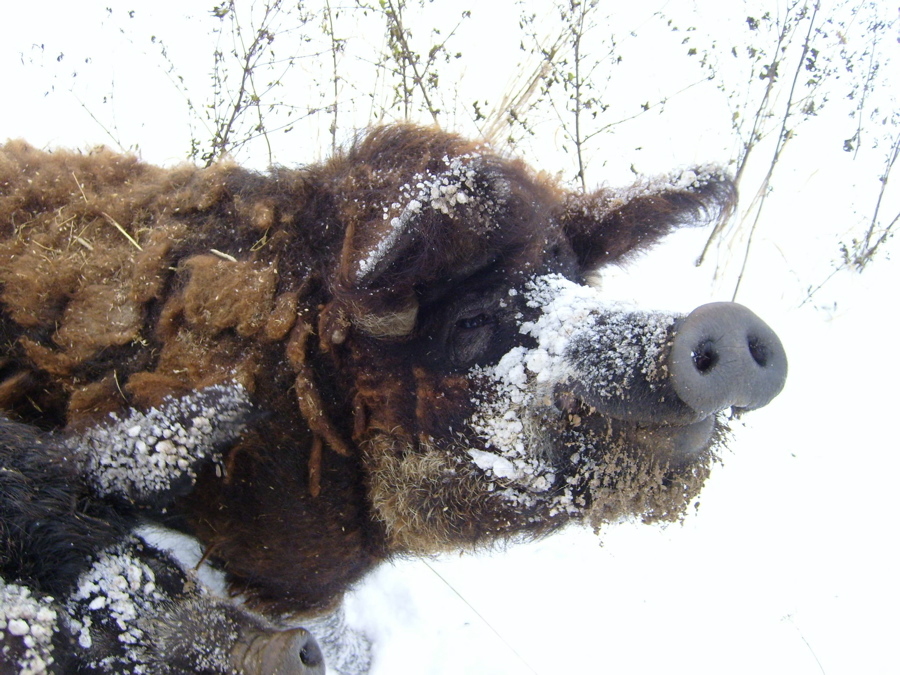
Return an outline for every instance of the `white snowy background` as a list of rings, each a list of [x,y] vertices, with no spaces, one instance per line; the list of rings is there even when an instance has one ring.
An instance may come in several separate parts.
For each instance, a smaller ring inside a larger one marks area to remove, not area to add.
[[[826,132],[839,119],[816,119],[792,146],[794,163],[783,171],[756,238],[739,298],[778,331],[789,353],[789,383],[779,399],[735,425],[735,439],[701,496],[701,507],[681,524],[663,528],[624,522],[599,534],[575,527],[542,541],[481,554],[401,561],[378,570],[348,598],[348,620],[374,641],[374,675],[470,674],[645,673],[831,675],[900,672],[897,644],[900,599],[897,508],[900,448],[895,427],[900,406],[897,309],[900,267],[884,254],[861,275],[841,271],[802,307],[807,289],[828,277],[839,244],[873,202],[878,183],[860,181],[859,164],[823,145],[846,137]],[[109,141],[96,116],[150,162],[169,164],[182,160],[188,140],[183,101],[147,46],[103,23],[103,2],[45,2],[0,8],[0,139],[21,137],[38,146],[86,148]],[[629,180],[629,164],[649,173],[701,161],[724,161],[730,122],[711,92],[673,101],[663,117],[644,119],[609,135],[599,151],[608,158],[591,178],[620,184]],[[687,310],[712,299],[729,299],[737,265],[724,254],[719,278],[711,266],[693,267],[707,232],[682,232],[626,269],[611,272],[604,281],[609,296],[660,308]],[[503,18],[479,7],[464,39],[467,50],[485,49],[484,73],[467,73],[465,86],[503,87],[513,71],[516,45],[504,43]],[[184,64],[211,3],[131,2],[148,34],[163,30]],[[324,131],[285,136],[277,160],[290,166],[322,158]],[[527,159],[552,173],[560,170],[558,136],[546,128]],[[708,21],[743,21],[748,9],[740,3],[707,3]],[[635,77],[666,80],[665,66],[648,51],[646,59],[634,58]],[[208,67],[208,51],[197,44],[197,73]],[[875,177],[883,168],[874,159],[867,173]],[[108,92],[115,94],[98,109],[95,102]],[[259,166],[258,156],[237,158]],[[887,196],[897,205],[896,185]],[[666,3],[636,3],[645,9]]]

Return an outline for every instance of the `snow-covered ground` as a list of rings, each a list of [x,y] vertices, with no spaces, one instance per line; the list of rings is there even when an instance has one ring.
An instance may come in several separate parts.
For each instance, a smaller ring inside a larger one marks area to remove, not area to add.
[[[897,345],[900,266],[883,256],[862,275],[840,272],[808,303],[801,305],[807,288],[823,281],[855,214],[848,205],[856,189],[845,168],[814,144],[799,147],[809,161],[780,177],[778,197],[768,204],[739,298],[779,332],[789,356],[787,389],[772,404],[736,423],[733,443],[701,495],[701,506],[681,524],[662,528],[629,523],[609,527],[598,535],[577,527],[539,542],[512,546],[485,554],[398,561],[375,572],[348,600],[348,623],[365,631],[375,643],[373,675],[631,673],[846,675],[897,671],[896,636],[900,633],[896,485],[900,469],[900,445],[892,426],[899,402],[900,360],[892,353]],[[59,16],[55,27],[40,23],[57,17],[21,10],[0,24],[0,79],[6,92],[0,112],[0,139],[23,136],[35,143],[84,147],[104,138],[72,93],[52,91],[20,63],[22,52],[73,19]],[[684,312],[711,299],[729,299],[737,262],[726,260],[725,279],[714,280],[710,266],[692,267],[706,233],[685,232],[603,282],[611,297]],[[158,110],[149,96],[135,142],[152,161],[170,161],[184,152],[165,123],[171,100]],[[652,159],[643,148],[644,164],[667,166],[720,157],[704,157],[700,135],[688,123]],[[147,73],[119,62],[118,94],[123,109],[132,89],[162,86]],[[94,36],[96,27],[86,26],[83,35]]]

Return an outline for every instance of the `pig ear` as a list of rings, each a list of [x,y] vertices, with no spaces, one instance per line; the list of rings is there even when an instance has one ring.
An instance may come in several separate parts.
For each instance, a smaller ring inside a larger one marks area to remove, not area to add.
[[[445,156],[435,167],[396,189],[398,199],[386,206],[372,218],[349,222],[345,234],[339,277],[332,291],[344,309],[350,324],[370,336],[381,338],[400,338],[414,330],[418,308],[417,290],[438,282],[446,283],[458,276],[465,277],[487,264],[503,235],[497,232],[489,215],[504,205],[510,189],[480,157],[466,155],[453,158]]]
[[[412,258],[419,247],[419,231],[408,222],[401,228],[396,218],[391,229],[376,228],[382,223],[369,223],[363,229],[368,236],[373,230],[383,237],[373,245],[360,249],[354,244],[356,229],[352,223],[348,227],[341,259],[341,269],[334,292],[347,322],[367,335],[378,338],[400,338],[412,332],[415,327],[418,313],[418,304],[414,285],[405,273],[411,265],[401,266],[403,257]],[[392,277],[395,283],[389,283]]]
[[[665,235],[680,227],[690,225],[703,225],[728,219],[736,202],[736,192],[734,184],[722,171],[706,167],[689,170],[674,175],[638,183],[629,188],[617,190],[604,188],[590,194],[572,194],[566,201],[561,222],[575,252],[581,267],[585,272],[613,262],[621,261],[631,254],[648,248]]]

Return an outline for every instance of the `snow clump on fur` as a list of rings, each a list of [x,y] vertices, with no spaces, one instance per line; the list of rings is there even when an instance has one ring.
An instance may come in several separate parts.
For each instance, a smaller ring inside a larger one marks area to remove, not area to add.
[[[221,456],[213,452],[219,445],[236,437],[242,430],[250,404],[248,393],[241,384],[214,385],[180,398],[168,397],[159,408],[153,408],[146,412],[132,410],[122,417],[110,412],[111,422],[97,425],[67,439],[66,446],[78,455],[84,463],[84,471],[93,487],[100,495],[142,499],[170,489],[174,481],[186,475],[192,482],[196,479],[195,466],[198,461],[212,456],[220,471]]]
[[[660,356],[676,317],[670,314],[627,311],[620,305],[603,301],[595,289],[575,283],[557,274],[539,276],[526,285],[527,305],[542,312],[536,320],[523,322],[519,332],[535,339],[536,347],[514,347],[493,366],[476,368],[475,374],[491,382],[488,395],[478,402],[478,411],[471,421],[471,426],[485,442],[486,450],[470,448],[467,452],[479,469],[509,488],[501,494],[509,500],[523,505],[532,501],[531,495],[549,492],[556,484],[557,476],[552,460],[542,449],[550,444],[545,426],[547,420],[559,416],[556,399],[558,389],[574,382],[591,381],[593,395],[602,398],[619,398],[635,376],[652,383],[659,376]],[[593,466],[583,465],[576,476],[567,479],[568,487],[551,498],[567,511],[573,511],[573,488],[580,488],[593,472]],[[586,363],[575,356],[576,347],[585,341],[603,344],[607,348],[591,350],[602,355],[601,362]]]
[[[458,206],[469,204],[477,199],[477,189],[476,182],[478,157],[471,155],[462,155],[452,158],[444,156],[443,161],[447,170],[437,174],[416,174],[411,182],[400,186],[399,196],[404,205],[399,201],[384,207],[384,220],[390,219],[390,230],[372,251],[358,263],[358,280],[363,280],[375,269],[378,264],[393,248],[405,230],[424,209],[429,207],[435,211],[453,217]],[[400,211],[399,215],[390,218],[391,211]]]
[[[0,579],[0,661],[13,662],[18,666],[20,675],[37,675],[49,672],[49,668],[53,663],[51,639],[57,628],[57,613],[51,608],[52,598],[48,596],[41,598],[34,597],[28,588],[15,584],[7,583]]]

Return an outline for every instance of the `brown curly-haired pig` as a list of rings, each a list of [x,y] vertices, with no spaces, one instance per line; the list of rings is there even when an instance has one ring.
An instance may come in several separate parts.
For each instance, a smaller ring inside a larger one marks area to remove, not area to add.
[[[0,407],[8,415],[43,428],[78,432],[125,408],[149,409],[167,397],[233,381],[249,390],[258,418],[227,451],[223,462],[200,469],[192,492],[155,519],[200,538],[210,561],[226,572],[233,589],[270,613],[310,614],[333,607],[349,585],[391,555],[469,549],[504,539],[542,535],[574,519],[597,525],[629,515],[651,520],[677,520],[703,484],[723,433],[722,415],[763,406],[780,391],[786,374],[786,358],[776,335],[747,309],[728,303],[707,305],[684,317],[611,306],[585,281],[595,270],[646,249],[675,227],[727,217],[734,202],[733,185],[716,171],[699,168],[624,188],[578,194],[481,145],[433,128],[396,126],[374,129],[328,162],[303,169],[253,173],[226,162],[207,168],[160,169],[102,149],[90,153],[42,152],[14,140],[0,150]]]

